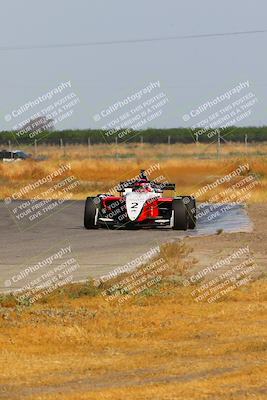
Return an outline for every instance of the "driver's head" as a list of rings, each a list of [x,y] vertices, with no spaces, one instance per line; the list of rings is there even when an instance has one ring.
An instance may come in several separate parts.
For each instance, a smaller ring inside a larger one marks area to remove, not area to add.
[[[152,190],[152,189],[148,183],[139,183],[139,185],[135,187],[135,191],[142,192],[151,192]]]

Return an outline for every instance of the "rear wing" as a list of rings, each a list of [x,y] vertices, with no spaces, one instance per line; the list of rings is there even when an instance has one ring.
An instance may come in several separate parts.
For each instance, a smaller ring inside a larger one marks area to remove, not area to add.
[[[151,182],[152,187],[163,190],[175,190],[176,186],[174,183],[163,183],[155,182]]]
[[[155,189],[163,190],[175,190],[176,186],[174,183],[168,183],[164,182],[162,183],[154,181],[149,182],[149,181],[146,183],[150,183],[151,187]],[[126,189],[134,188],[138,182],[139,181],[126,181],[124,182],[120,182],[120,183],[117,188],[117,191],[120,193],[124,191]]]

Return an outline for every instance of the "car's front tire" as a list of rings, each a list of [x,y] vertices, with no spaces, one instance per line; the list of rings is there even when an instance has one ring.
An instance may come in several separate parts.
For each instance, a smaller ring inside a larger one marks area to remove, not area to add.
[[[177,230],[187,230],[188,226],[188,216],[186,207],[183,201],[183,199],[173,199],[172,204],[172,229]]]
[[[86,200],[84,214],[84,227],[87,229],[97,229],[99,226],[97,222],[98,218],[98,207],[94,197],[88,197]]]

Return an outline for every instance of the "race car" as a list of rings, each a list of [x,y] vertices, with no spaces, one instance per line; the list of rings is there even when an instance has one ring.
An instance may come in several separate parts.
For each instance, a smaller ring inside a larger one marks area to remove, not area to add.
[[[175,230],[181,230],[194,229],[196,226],[196,203],[194,197],[190,196],[163,197],[162,193],[166,190],[175,190],[175,184],[168,183],[164,182],[150,181],[147,177],[145,170],[141,170],[141,173],[137,179],[121,182],[117,187],[118,195],[106,194],[99,194],[95,197],[87,197],[85,205],[84,218],[84,227],[87,229],[96,229],[102,227],[119,228],[123,227],[127,229],[131,229],[140,227],[169,227]]]

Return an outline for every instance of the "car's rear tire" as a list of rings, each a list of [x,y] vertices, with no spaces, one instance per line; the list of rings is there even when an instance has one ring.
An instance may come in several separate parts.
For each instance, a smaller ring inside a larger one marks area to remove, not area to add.
[[[187,205],[186,203],[186,206],[188,214],[188,228],[190,229],[194,229],[196,226],[196,202],[194,198],[192,197],[188,197],[189,201]]]
[[[97,229],[99,226],[97,222],[98,216],[98,207],[95,201],[95,198],[93,197],[88,197],[86,200],[84,214],[84,227],[87,229]]]
[[[183,201],[183,199],[173,199],[172,204],[172,219],[173,217],[172,225],[172,229],[177,230],[187,230],[188,226],[188,215],[186,207]]]

